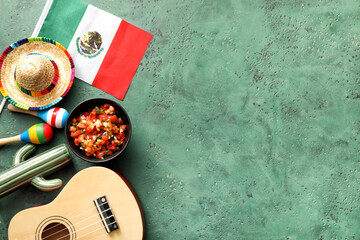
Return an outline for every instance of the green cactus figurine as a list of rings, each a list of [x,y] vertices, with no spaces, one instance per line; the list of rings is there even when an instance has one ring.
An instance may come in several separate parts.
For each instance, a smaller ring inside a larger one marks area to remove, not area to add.
[[[50,191],[58,189],[62,187],[62,180],[60,179],[45,180],[43,177],[56,171],[60,168],[70,163],[71,157],[64,143],[37,155],[27,160],[25,159],[36,150],[36,146],[32,144],[27,144],[18,150],[14,157],[13,163],[13,167],[0,174],[0,197],[1,197],[26,184],[30,183],[37,188],[43,191]]]

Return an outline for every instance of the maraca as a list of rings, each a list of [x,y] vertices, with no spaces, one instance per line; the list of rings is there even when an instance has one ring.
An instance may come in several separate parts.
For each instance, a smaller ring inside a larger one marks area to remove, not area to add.
[[[45,122],[51,126],[54,127],[59,128],[63,128],[69,115],[68,111],[62,108],[57,108],[59,107],[48,109],[49,110],[37,111],[33,111],[21,109],[9,103],[8,108],[10,111],[24,113],[39,117],[40,118]]]
[[[50,125],[49,125],[45,123],[41,123],[34,125],[27,130],[21,134],[13,137],[11,137],[0,139],[0,146],[1,146],[8,143],[21,141],[36,144],[43,144],[48,142],[52,139],[53,135],[53,131]]]

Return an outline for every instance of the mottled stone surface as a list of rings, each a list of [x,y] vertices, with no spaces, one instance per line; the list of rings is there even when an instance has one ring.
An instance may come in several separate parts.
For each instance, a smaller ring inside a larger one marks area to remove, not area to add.
[[[146,222],[145,239],[360,239],[359,169],[360,95],[358,61],[360,57],[360,5],[358,0],[336,1],[242,0],[186,0],[110,1],[90,0],[92,4],[110,12],[154,34],[152,41],[123,102],[117,100],[129,113],[133,126],[133,136],[126,152],[114,162],[104,165],[121,173],[131,182],[143,204]],[[14,0],[1,0],[0,48],[4,49],[12,42],[30,36],[46,1]],[[12,216],[23,209],[50,202],[60,192],[44,193],[29,185],[0,200],[0,239],[6,239],[7,227]],[[39,121],[33,117],[5,111],[0,116],[0,137],[16,135]],[[59,106],[71,110],[80,102],[91,97],[113,97],[76,79],[74,86]],[[10,167],[13,154],[21,147],[21,142],[0,147],[0,170]],[[74,156],[73,165],[52,175],[68,181],[77,171],[92,165],[81,161]],[[37,152],[65,142],[63,130],[56,130],[54,140],[47,145],[40,146]]]

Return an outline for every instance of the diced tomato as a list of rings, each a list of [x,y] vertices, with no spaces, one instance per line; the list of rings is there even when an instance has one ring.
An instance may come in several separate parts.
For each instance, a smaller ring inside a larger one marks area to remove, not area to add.
[[[112,129],[113,133],[118,133],[119,131],[119,129],[115,124]]]
[[[95,119],[96,118],[96,114],[95,110],[92,110],[89,116],[89,118],[91,121]]]
[[[104,155],[105,154],[104,151],[97,151],[96,154],[96,158],[101,159]]]
[[[107,118],[108,118],[106,114],[101,114],[100,116],[99,114],[99,119],[102,120],[107,120]]]
[[[73,132],[71,133],[71,137],[74,138],[78,137],[81,133],[81,131],[79,130],[75,132]]]
[[[105,135],[103,135],[102,138],[103,141],[107,141],[109,138]]]
[[[95,153],[95,149],[89,146],[86,146],[85,148],[85,152],[90,155],[87,156],[93,155]]]
[[[112,115],[109,119],[112,123],[117,123],[118,121],[118,119],[116,115]]]
[[[84,140],[85,136],[85,134],[82,134],[77,137],[82,141]]]
[[[81,129],[83,129],[87,127],[88,126],[84,123],[82,122],[78,124],[77,127]]]
[[[108,146],[107,147],[108,150],[113,150],[111,151],[116,150],[117,144],[111,144]]]
[[[80,138],[75,138],[74,142],[77,147],[82,141]]]
[[[94,145],[92,141],[87,141],[86,146],[87,147],[91,148],[91,147]]]
[[[93,127],[89,126],[86,127],[86,132],[89,133],[91,133],[93,131]]]
[[[121,125],[120,129],[122,130],[119,132],[125,132],[126,128],[126,125]]]

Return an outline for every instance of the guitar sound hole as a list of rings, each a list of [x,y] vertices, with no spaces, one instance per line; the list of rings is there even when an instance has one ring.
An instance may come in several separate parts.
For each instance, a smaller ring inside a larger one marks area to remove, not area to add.
[[[58,223],[54,222],[46,226],[43,231],[41,235],[43,237],[40,239],[45,240],[55,240],[59,239],[64,240],[70,240],[70,233],[66,226],[60,223]]]

